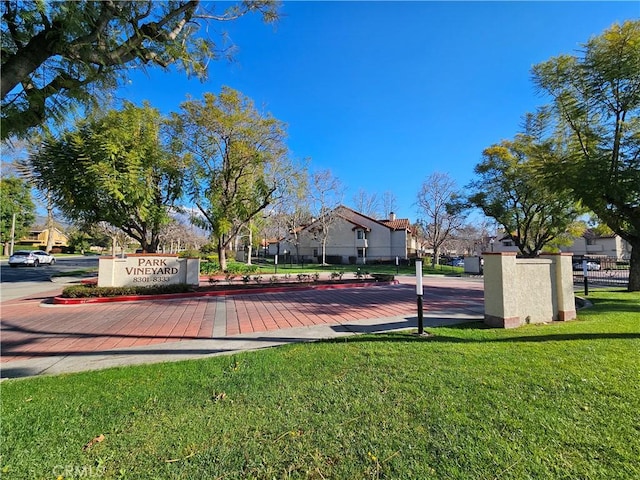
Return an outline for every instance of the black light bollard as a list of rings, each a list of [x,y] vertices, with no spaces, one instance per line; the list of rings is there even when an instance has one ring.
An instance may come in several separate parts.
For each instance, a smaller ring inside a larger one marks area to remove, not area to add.
[[[277,274],[278,264],[278,254],[276,254],[274,258],[274,262],[275,274]]]
[[[588,281],[588,275],[587,260],[583,260],[583,270],[584,290],[584,295],[588,297],[589,292]]]
[[[418,321],[418,335],[424,335],[423,307],[423,295],[422,272],[422,260],[418,259],[416,262],[416,289],[417,299]]]
[[[395,258],[396,270],[396,274],[399,274],[399,259],[397,255]]]

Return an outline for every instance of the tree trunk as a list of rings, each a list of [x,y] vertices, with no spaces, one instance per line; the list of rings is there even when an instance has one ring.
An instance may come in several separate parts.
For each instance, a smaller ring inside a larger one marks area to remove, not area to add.
[[[54,245],[54,225],[53,206],[50,200],[49,195],[47,199],[48,200],[47,211],[47,242],[45,250],[47,253],[51,253],[51,251]]]
[[[631,246],[631,252],[630,265],[629,276],[628,291],[633,292],[640,291],[640,237],[638,237],[629,242]]]
[[[322,265],[326,265],[326,237],[322,242]]]
[[[249,232],[248,236],[249,242],[248,240],[247,259],[247,265],[252,265],[252,231],[250,226],[249,228]]]
[[[223,272],[227,270],[227,266],[226,253],[224,244],[223,239],[224,238],[220,237],[217,242],[217,246],[219,262],[220,268]]]

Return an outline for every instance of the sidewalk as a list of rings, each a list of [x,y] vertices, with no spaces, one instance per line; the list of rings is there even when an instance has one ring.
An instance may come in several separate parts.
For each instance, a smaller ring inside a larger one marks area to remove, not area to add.
[[[383,332],[417,327],[415,277],[400,277],[401,285],[334,290],[289,292],[222,297],[213,297],[68,306],[45,305],[41,302],[42,296],[2,302],[1,378],[9,378],[77,372],[118,366],[191,359],[270,347],[296,342],[314,341],[362,333]],[[471,279],[426,276],[424,280],[425,328],[483,319],[483,282]]]

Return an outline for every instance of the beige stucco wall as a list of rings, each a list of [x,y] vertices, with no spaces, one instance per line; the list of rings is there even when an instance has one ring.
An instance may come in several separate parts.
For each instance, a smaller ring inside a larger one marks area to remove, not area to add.
[[[189,258],[180,258],[176,255],[166,254],[131,254],[123,258],[119,257],[100,257],[99,264],[98,286],[151,286],[186,283],[192,285],[199,285],[199,259]]]
[[[544,255],[535,259],[518,259],[513,252],[504,252],[500,253],[484,253],[485,323],[492,326],[511,328],[530,323],[539,323],[557,320],[569,320],[576,317],[573,287],[573,275],[570,254],[556,254]]]

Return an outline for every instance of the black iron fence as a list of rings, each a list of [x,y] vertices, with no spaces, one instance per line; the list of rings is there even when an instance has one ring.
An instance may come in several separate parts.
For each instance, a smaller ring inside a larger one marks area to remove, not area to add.
[[[575,284],[584,284],[586,274],[588,285],[597,286],[627,287],[629,280],[629,261],[622,261],[615,258],[607,257],[573,256],[573,275]]]

